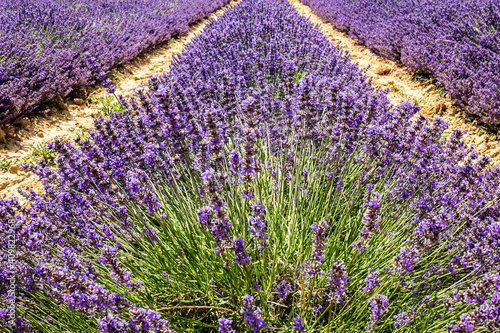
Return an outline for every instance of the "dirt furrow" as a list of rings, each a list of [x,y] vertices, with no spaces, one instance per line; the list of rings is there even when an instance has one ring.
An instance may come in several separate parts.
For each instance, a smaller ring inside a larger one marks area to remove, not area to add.
[[[71,140],[87,131],[93,127],[93,118],[102,115],[102,111],[96,108],[102,108],[102,104],[98,99],[105,99],[109,96],[103,88],[95,88],[87,87],[88,94],[74,98],[66,98],[54,104],[46,114],[34,114],[0,129],[0,198],[14,197],[24,201],[18,190],[30,187],[38,191],[42,190],[41,184],[37,176],[20,167],[20,162],[34,162],[37,152],[32,148],[52,141],[57,137],[64,140]],[[220,9],[205,19],[191,25],[188,33],[171,40],[168,44],[157,47],[140,55],[129,64],[120,66],[113,71],[113,82],[117,87],[116,92],[126,97],[131,94],[133,89],[141,85],[146,85],[149,76],[166,72],[174,55],[181,52],[187,43],[202,31],[209,18],[217,16],[237,2],[233,1],[226,6]]]
[[[308,17],[313,24],[320,24],[320,29],[330,41],[349,51],[353,62],[357,62],[360,67],[369,67],[366,74],[371,77],[374,85],[390,89],[388,96],[392,102],[396,103],[410,99],[417,102],[421,108],[421,112],[430,117],[437,115],[441,116],[450,124],[448,132],[455,128],[459,128],[468,132],[463,139],[469,144],[474,144],[479,153],[491,156],[494,162],[500,163],[500,133],[493,133],[483,127],[464,112],[463,108],[456,105],[428,79],[423,78],[415,75],[404,66],[400,64],[375,55],[367,48],[356,41],[335,29],[332,24],[324,21],[314,13],[308,6],[301,3],[297,0],[289,0],[301,15]]]

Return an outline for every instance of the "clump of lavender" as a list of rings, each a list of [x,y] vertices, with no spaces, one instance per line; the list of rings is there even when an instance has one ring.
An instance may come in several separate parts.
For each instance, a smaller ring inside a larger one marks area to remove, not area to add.
[[[249,325],[253,332],[261,332],[265,330],[269,325],[265,322],[261,316],[262,311],[252,303],[254,299],[253,297],[247,294],[247,295],[243,296],[244,303],[242,307],[240,312],[243,316],[243,317],[248,326]]]
[[[231,247],[230,230],[231,224],[226,213],[225,203],[221,195],[217,192],[219,187],[218,187],[216,175],[214,169],[208,169],[201,174],[203,185],[208,194],[208,200],[210,200],[210,204],[199,209],[198,210],[198,215],[202,229],[208,228],[214,239],[216,246],[214,249],[216,253],[221,253],[227,248]]]
[[[372,268],[370,268],[369,267],[367,276],[365,280],[366,286],[362,289],[366,292],[372,292],[375,286],[380,286],[378,279],[379,275],[379,272],[376,271]]]
[[[282,280],[277,286],[275,290],[275,291],[279,293],[279,296],[281,300],[283,300],[285,299],[287,295],[292,289],[291,285],[285,280]]]
[[[431,297],[432,296],[426,295],[417,303],[417,305],[411,307],[407,310],[402,312],[397,315],[394,315],[394,326],[397,327],[405,325],[411,322],[418,314],[418,310],[424,307],[425,307],[429,306],[428,302]]]
[[[260,240],[258,247],[260,250],[264,250],[268,248],[267,240],[268,238],[266,226],[265,221],[265,216],[266,214],[265,209],[260,201],[256,201],[258,202],[252,206],[252,214],[249,218],[249,225],[248,230],[252,235]]]
[[[144,2],[115,2],[111,4],[99,1],[85,0],[77,4],[56,1],[32,2],[27,6],[20,0],[15,0],[4,4],[0,16],[0,44],[5,45],[0,69],[0,125],[14,121],[22,115],[40,111],[41,102],[53,101],[72,92],[83,93],[87,86],[104,79],[107,72],[115,66],[128,62],[145,50],[167,41],[174,35],[186,33],[189,25],[228,3],[228,0],[202,0],[190,1],[182,0],[179,5],[173,6],[171,1],[151,0]],[[115,86],[105,80],[104,85],[110,93],[114,93]],[[31,26],[30,31],[21,29],[32,22],[33,17],[37,17],[37,24]],[[37,56],[23,50],[36,50]],[[18,65],[24,63],[25,69],[20,71]],[[15,19],[11,13],[16,13]]]
[[[221,316],[218,321],[219,322],[219,326],[218,331],[221,333],[236,333],[236,332],[232,327],[232,325],[233,321],[224,317],[225,316]]]
[[[241,164],[242,179],[244,183],[248,183],[253,180],[258,171],[260,171],[260,166],[255,157],[257,153],[256,140],[258,134],[256,114],[255,110],[256,106],[256,101],[254,97],[249,97],[243,101],[241,105],[246,122],[243,129],[243,156]],[[243,192],[243,196],[250,199],[253,198],[253,194],[247,187]]]
[[[234,249],[235,253],[234,262],[241,265],[245,265],[249,263],[251,260],[250,258],[245,251],[244,242],[242,238],[241,237],[237,237],[234,241]]]
[[[348,280],[345,263],[341,260],[336,260],[332,265],[327,276],[327,278],[329,285],[329,290],[328,297],[329,301],[336,304],[342,302],[342,298],[346,296],[346,288]]]
[[[102,256],[98,258],[98,262],[105,264],[109,268],[111,272],[110,277],[116,279],[116,284],[123,283],[127,285],[127,287],[131,287],[131,291],[135,291],[143,283],[139,282],[130,282],[130,276],[132,272],[124,269],[116,256],[118,252],[117,248],[106,245],[101,252]]]
[[[373,331],[373,327],[379,322],[384,312],[388,307],[389,303],[387,296],[378,294],[373,297],[369,299],[370,311],[370,319],[368,324],[365,328],[367,332]]]
[[[301,317],[297,317],[293,318],[292,326],[297,332],[306,333],[305,326],[304,328],[303,323],[304,319]]]
[[[497,320],[500,309],[500,273],[488,273],[473,283],[465,290],[455,290],[453,297],[447,297],[444,302],[450,312],[453,311],[452,305],[458,303],[473,304],[477,305],[472,311],[462,314],[456,322],[447,324],[448,331],[473,331],[477,326],[481,325],[492,331],[498,331],[500,328],[500,321]]]
[[[372,290],[393,297],[394,314],[417,307],[419,294],[445,294],[454,287],[478,280],[499,267],[500,169],[468,148],[457,131],[443,139],[444,121],[414,117],[417,107],[411,104],[392,105],[385,94],[369,85],[363,73],[285,0],[243,0],[208,25],[172,64],[167,74],[150,79],[148,90],[144,88],[127,102],[125,112],[95,119],[95,129],[73,143],[55,141],[52,148],[59,153],[57,168],[50,168],[42,162],[30,168],[43,180],[44,194],[26,190],[26,207],[0,198],[0,245],[6,250],[12,229],[16,237],[16,260],[9,259],[6,251],[0,251],[0,316],[7,307],[8,282],[13,274],[25,304],[26,319],[33,328],[43,331],[39,318],[49,316],[68,332],[73,328],[131,331],[130,310],[141,304],[174,309],[180,306],[175,294],[187,304],[171,318],[172,326],[215,331],[221,323],[211,319],[220,310],[234,311],[244,305],[255,330],[263,330],[267,321],[277,330],[290,330],[295,309],[301,309],[302,324],[315,322],[317,331],[333,331],[339,326],[359,332],[368,324],[365,281],[368,266],[379,272],[380,285]],[[428,311],[420,311],[408,325],[409,332],[431,319],[436,330],[444,330],[447,321],[459,328],[472,325],[482,331],[497,324],[493,318],[498,304],[497,286],[489,279],[475,296],[449,313],[439,304],[436,309],[442,317],[435,321]],[[108,246],[118,249],[121,267],[115,264],[113,279],[100,251]],[[129,277],[145,281],[140,293],[128,294],[132,288],[121,282],[127,279],[123,266],[132,271]],[[373,187],[385,194],[376,214],[370,199]],[[326,245],[321,216],[335,222]],[[287,282],[276,291],[271,286],[293,273],[293,295]],[[259,302],[240,299],[242,290],[259,294]],[[369,243],[374,251],[354,251],[351,244],[361,238],[363,249]],[[328,323],[320,308],[331,310],[336,323]],[[353,227],[363,217],[364,230],[361,237]],[[395,268],[389,267],[385,276],[380,265],[394,259]],[[68,307],[72,309],[74,322],[64,323]],[[233,317],[233,326],[243,326],[246,319]],[[259,200],[266,209],[265,219],[260,208],[251,208]],[[379,211],[388,212],[377,228]],[[366,196],[366,203],[360,190],[368,181]],[[266,238],[266,251],[256,248]],[[381,304],[373,312],[388,312]],[[159,319],[145,309],[140,313]],[[313,268],[320,263],[326,273]],[[195,316],[200,306],[205,316]],[[388,315],[387,325],[397,320]],[[384,232],[375,238],[370,232]],[[315,220],[317,230],[309,229]],[[260,216],[250,223],[249,216]]]
[[[110,312],[106,312],[105,315],[100,317],[97,321],[97,329],[101,332],[122,332],[128,329],[129,323],[121,318],[120,314],[114,314]]]
[[[394,326],[397,327],[402,326],[409,323],[416,316],[417,312],[415,307],[411,307],[410,309],[399,314],[394,316],[394,320],[395,320]]]
[[[314,223],[310,226],[313,234],[312,237],[312,250],[311,254],[314,260],[315,260],[316,268],[325,260],[323,255],[325,251],[327,232],[329,226],[323,218],[319,223]]]
[[[131,328],[135,331],[145,330],[152,331],[167,333],[175,333],[170,324],[167,320],[161,318],[161,316],[158,312],[150,310],[148,307],[140,308],[135,307],[129,310],[130,316],[130,322]]]
[[[420,260],[420,256],[417,247],[413,245],[407,246],[402,246],[398,255],[393,259],[393,263],[399,273],[403,272],[407,273],[413,270],[413,264]]]
[[[367,205],[368,206],[367,210],[363,216],[362,223],[363,223],[363,227],[360,233],[360,236],[358,240],[351,245],[356,248],[361,252],[367,247],[366,243],[372,234],[378,231],[380,218],[378,215],[380,204],[379,200],[380,194],[376,192],[372,192],[372,198]]]

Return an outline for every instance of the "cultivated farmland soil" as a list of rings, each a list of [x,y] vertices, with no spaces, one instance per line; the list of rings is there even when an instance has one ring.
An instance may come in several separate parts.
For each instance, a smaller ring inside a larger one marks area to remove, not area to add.
[[[88,95],[74,98],[66,98],[50,105],[50,111],[46,114],[37,114],[31,115],[13,124],[0,128],[0,160],[3,158],[12,162],[7,170],[0,169],[0,198],[13,197],[24,203],[24,198],[18,193],[18,189],[24,190],[29,187],[40,193],[43,189],[38,177],[19,166],[22,161],[32,162],[33,146],[50,142],[57,138],[64,140],[71,140],[89,129],[93,128],[93,118],[102,115],[100,111],[95,109],[103,105],[95,99],[99,97],[103,98],[109,95],[103,88],[87,87]],[[142,54],[128,64],[116,67],[114,82],[117,88],[115,92],[128,98],[133,89],[141,85],[147,85],[148,77],[166,72],[174,55],[181,52],[186,44],[195,36],[201,32],[209,19],[219,15],[228,8],[234,5],[238,1],[233,1],[226,6],[213,13],[208,18],[192,24],[187,34],[182,35],[164,45],[159,46],[148,52]]]
[[[448,134],[455,128],[468,131],[463,140],[469,144],[473,144],[479,153],[489,155],[495,163],[500,163],[500,133],[493,133],[482,127],[476,120],[472,120],[470,116],[466,115],[462,108],[454,104],[452,100],[442,95],[436,87],[427,80],[423,81],[412,80],[412,73],[403,65],[375,55],[367,48],[361,45],[355,40],[338,31],[329,23],[324,21],[312,12],[309,6],[303,4],[296,0],[290,0],[292,4],[301,15],[308,17],[313,24],[320,24],[320,29],[328,39],[349,52],[353,62],[357,62],[360,67],[369,67],[366,74],[372,78],[373,85],[391,89],[388,95],[393,104],[410,99],[417,102],[421,108],[421,112],[430,117],[438,115],[449,122]]]

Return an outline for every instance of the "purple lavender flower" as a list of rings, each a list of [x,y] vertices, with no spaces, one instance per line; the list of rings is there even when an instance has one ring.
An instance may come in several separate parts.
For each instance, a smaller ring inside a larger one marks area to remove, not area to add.
[[[211,217],[211,213],[213,212],[213,208],[210,206],[206,206],[199,208],[197,213],[201,224],[201,229],[204,230],[210,225]]]
[[[388,3],[383,1],[313,0],[302,0],[318,15],[323,19],[330,22],[341,31],[346,31],[353,37],[376,53],[392,60],[399,61],[413,70],[422,70],[437,79],[440,91],[445,92],[462,106],[466,107],[467,112],[480,116],[484,122],[500,123],[500,113],[496,101],[500,100],[499,79],[494,73],[500,72],[500,57],[497,46],[492,53],[490,45],[496,45],[494,41],[497,35],[489,32],[496,31],[495,23],[500,11],[497,0],[468,0],[464,1],[450,0],[433,2],[419,1]],[[482,26],[482,32],[471,33],[472,26]],[[453,43],[442,43],[441,40],[453,40]],[[436,35],[440,35],[440,41],[436,40]]]
[[[45,305],[30,296],[44,292],[55,302],[85,316],[102,316],[107,312],[129,318],[128,310],[134,307],[126,296],[111,291],[124,288],[104,276],[102,286],[94,281],[111,270],[106,264],[115,264],[99,252],[110,242],[119,239],[130,251],[123,260],[146,259],[152,254],[135,251],[137,213],[146,220],[162,219],[161,223],[177,223],[181,232],[190,231],[190,218],[167,221],[166,212],[201,207],[199,218],[206,231],[198,236],[211,238],[217,252],[237,250],[235,243],[229,216],[238,216],[234,194],[243,191],[246,206],[260,194],[270,203],[283,201],[286,207],[311,207],[305,196],[287,197],[318,175],[318,184],[330,184],[342,197],[359,199],[362,194],[351,190],[368,182],[385,191],[389,223],[397,219],[409,228],[408,241],[394,261],[396,275],[401,274],[400,284],[418,294],[437,287],[442,274],[446,274],[447,286],[469,276],[478,281],[470,291],[454,294],[451,302],[465,302],[458,309],[471,309],[466,316],[453,318],[458,328],[474,326],[493,330],[499,290],[493,277],[480,278],[498,270],[500,169],[482,158],[462,141],[462,132],[454,131],[448,139],[442,136],[446,124],[438,118],[432,121],[414,115],[418,108],[412,104],[391,105],[385,94],[370,85],[362,71],[329,42],[285,1],[245,0],[211,23],[173,62],[167,75],[150,78],[148,89],[142,88],[128,101],[120,98],[126,112],[95,119],[94,130],[70,143],[56,140],[50,145],[59,155],[57,167],[51,169],[43,162],[29,168],[42,179],[44,195],[28,190],[24,194],[27,203],[24,207],[13,201],[0,199],[0,241],[3,249],[7,246],[4,220],[15,219],[17,260],[13,263],[17,286],[25,297],[27,311]],[[310,282],[319,280],[314,274],[313,249],[300,268],[303,286],[314,293],[311,302],[319,302],[325,296],[348,307],[357,303],[346,303],[347,275],[345,264],[335,261],[328,275],[328,295],[318,295]],[[411,274],[416,261],[438,251],[443,259],[438,268],[422,267],[422,276]],[[368,194],[367,211],[363,217],[362,248],[369,243],[370,231],[376,232],[377,218],[369,214],[371,208]],[[241,151],[239,171],[232,171],[229,150]],[[261,181],[269,181],[277,186],[250,195]],[[176,265],[178,241],[167,245],[172,252],[170,267]],[[355,185],[345,176],[361,168],[363,173]],[[2,265],[0,281],[12,272]],[[300,164],[308,158],[307,177]],[[455,275],[447,274],[445,265],[457,270]],[[3,83],[0,73],[0,89],[13,90]],[[225,253],[215,259],[229,260],[231,256]],[[280,233],[287,232],[286,223],[281,222]],[[5,291],[0,298],[0,308],[4,308]],[[131,298],[143,301],[142,292]],[[261,167],[267,168],[265,175],[258,174]],[[268,233],[255,228],[259,236]],[[246,252],[239,253],[245,263]]]
[[[117,257],[118,252],[118,248],[113,247],[105,245],[101,253],[102,256],[99,256],[99,262],[105,264],[109,268],[111,272],[110,277],[115,279],[117,284],[124,283],[127,287],[131,287],[132,290],[135,290],[143,283],[139,282],[131,282],[130,279],[131,272],[123,268],[120,262]]]
[[[219,326],[218,331],[221,333],[236,333],[236,331],[231,326],[233,321],[225,318],[224,316],[221,316],[218,321],[219,322]]]
[[[370,237],[373,233],[377,232],[379,225],[378,223],[380,219],[377,214],[378,214],[380,203],[378,199],[380,196],[380,194],[374,191],[371,196],[376,198],[369,201],[367,205],[367,210],[363,217],[362,221],[364,225],[360,233],[360,236],[358,240],[352,244],[352,246],[358,248],[359,252],[361,252],[367,247],[366,242]]]
[[[287,295],[292,289],[291,285],[285,280],[282,280],[277,286],[275,290],[275,291],[279,293],[279,296],[282,300],[286,298]]]
[[[98,319],[97,323],[97,327],[101,332],[118,333],[122,332],[128,328],[128,323],[120,318],[120,314],[113,314],[110,312],[106,312],[103,316]]]
[[[369,267],[367,276],[365,280],[366,286],[362,289],[366,292],[372,292],[375,286],[380,286],[378,279],[379,274],[380,273],[371,268],[370,269]]]
[[[312,240],[312,256],[318,266],[324,261],[323,252],[324,254],[326,243],[327,230],[329,226],[323,218],[320,222],[311,224],[311,228],[313,233]]]
[[[316,306],[314,306],[312,311],[314,312],[312,313],[316,313],[320,311],[323,307],[320,305]]]
[[[239,264],[241,265],[245,265],[251,261],[250,257],[246,254],[244,244],[243,246],[244,241],[241,237],[237,237],[234,241],[234,249],[235,253],[234,262]]]
[[[211,0],[180,1],[178,5],[172,6],[170,2],[152,0],[147,2],[136,2],[130,3],[118,2],[110,3],[88,0],[83,0],[76,11],[71,3],[47,1],[32,3],[21,11],[16,10],[23,5],[22,1],[15,0],[5,4],[0,15],[1,26],[0,45],[5,45],[4,57],[0,69],[0,124],[12,122],[21,115],[39,110],[40,103],[47,101],[61,102],[60,97],[72,92],[84,92],[86,86],[105,79],[106,72],[115,66],[129,61],[145,50],[168,40],[174,35],[186,33],[189,25],[229,2],[225,0]],[[32,22],[33,17],[37,17],[37,23],[31,26],[30,32],[18,28]],[[21,50],[36,50],[36,58]],[[19,72],[18,63],[25,63],[25,69]],[[114,93],[114,86],[106,84],[110,93]],[[14,35],[7,33],[11,31],[18,31]]]
[[[369,299],[370,311],[370,319],[369,324],[365,328],[368,332],[372,331],[374,326],[380,321],[382,315],[389,304],[388,298],[384,295],[378,294],[373,297]]]
[[[242,160],[241,156],[240,155],[236,150],[232,150],[231,152],[231,156],[230,160],[231,164],[231,168],[234,173],[238,173],[239,172]]]
[[[228,239],[230,235],[230,231],[229,229],[232,224],[230,221],[222,219],[214,219],[211,224],[210,227],[210,231],[214,238],[216,244],[220,246],[227,246],[227,239]]]
[[[417,315],[417,312],[415,307],[411,307],[406,311],[394,316],[394,320],[395,320],[394,326],[397,327],[402,326],[411,322],[413,318]]]
[[[345,295],[346,297],[346,292],[345,292],[347,284],[348,279],[346,270],[346,266],[342,260],[336,260],[332,265],[332,266],[327,277],[329,284],[329,292],[328,296],[330,302],[336,303],[340,303]]]
[[[405,246],[401,247],[400,252],[393,260],[394,265],[396,266],[396,270],[401,273],[402,272],[408,273],[409,271],[413,270],[413,264],[420,260],[420,256],[418,250],[415,246],[411,245],[412,246]]]
[[[247,294],[248,295],[243,296],[244,303],[241,309],[241,313],[243,316],[245,321],[251,328],[253,332],[261,332],[265,330],[269,326],[263,319],[260,315],[261,314],[261,310],[253,304],[253,297]]]
[[[267,240],[268,238],[265,221],[264,222],[265,216],[265,209],[262,205],[260,201],[256,201],[258,202],[252,206],[252,216],[249,217],[249,225],[248,230],[252,236],[257,238],[261,241],[258,246],[260,250],[264,250],[268,248]]]
[[[161,316],[158,312],[150,310],[148,307],[142,308],[134,307],[129,310],[130,316],[130,327],[135,331],[141,331],[139,330],[149,331],[169,333],[175,333],[167,320],[161,318]]]
[[[305,327],[303,325],[303,318],[301,317],[294,317],[293,320],[292,327],[298,332],[306,333]]]
[[[145,226],[142,228],[145,230],[145,234],[150,237],[151,242],[154,242],[155,240],[154,236],[155,236],[157,231],[154,229],[149,225]]]

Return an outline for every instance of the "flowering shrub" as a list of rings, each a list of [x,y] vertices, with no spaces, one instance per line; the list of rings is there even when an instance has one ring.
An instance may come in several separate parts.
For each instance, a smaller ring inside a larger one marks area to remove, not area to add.
[[[151,0],[122,0],[116,1],[92,0],[70,0],[61,2],[56,0],[31,1],[23,0],[1,0],[0,5],[0,103],[0,124],[8,122],[23,114],[36,109],[38,104],[67,93],[79,86],[90,84],[99,74],[94,71],[96,65],[105,72],[115,65],[127,62],[149,47],[168,40],[173,36],[187,32],[188,24],[200,19],[228,2],[228,0],[169,0],[165,1]]]
[[[384,91],[372,87],[362,71],[285,0],[243,0],[214,21],[175,58],[168,73],[150,79],[149,85],[127,101],[119,98],[126,111],[95,119],[95,130],[73,142],[54,141],[50,148],[58,152],[57,169],[49,169],[43,160],[31,168],[44,181],[45,195],[26,190],[29,207],[21,207],[13,200],[0,200],[1,235],[16,234],[17,261],[13,262],[2,252],[0,315],[8,323],[8,279],[14,277],[17,284],[17,330],[106,332],[171,331],[238,332],[292,331],[300,332],[402,330],[435,332],[473,327],[498,328],[500,322],[494,317],[497,310],[500,170],[463,143],[460,131],[454,131],[449,138],[441,138],[447,125],[440,117],[432,121],[417,115],[418,106],[407,103],[391,105]],[[1,237],[3,250],[8,237]]]
[[[469,112],[480,117],[485,123],[500,124],[500,38],[500,3],[495,0],[456,0],[434,1],[425,0],[409,1],[390,1],[386,0],[366,1],[334,0],[301,0],[310,6],[316,14],[335,25],[340,30],[357,39],[377,54],[399,61],[413,69],[431,74],[450,95]]]

